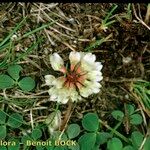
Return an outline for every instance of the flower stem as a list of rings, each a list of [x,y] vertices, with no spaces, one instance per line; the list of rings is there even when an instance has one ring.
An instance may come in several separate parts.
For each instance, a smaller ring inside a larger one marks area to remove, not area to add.
[[[60,135],[59,134],[59,139],[60,141],[61,137],[63,134],[66,128],[70,118],[73,111],[72,112],[72,107],[74,109],[72,101],[69,100],[68,103],[68,107],[66,113],[64,117],[64,119],[60,128],[61,132],[62,131]]]
[[[108,129],[113,133],[115,134],[123,140],[128,143],[132,142],[127,138],[121,134],[116,130],[112,128],[100,119],[99,118],[100,123]]]
[[[63,131],[66,129],[67,125],[72,113],[72,111],[71,113],[73,105],[72,101],[69,100],[68,103],[68,107],[66,111],[66,113],[64,117],[64,119],[61,126],[60,130]]]

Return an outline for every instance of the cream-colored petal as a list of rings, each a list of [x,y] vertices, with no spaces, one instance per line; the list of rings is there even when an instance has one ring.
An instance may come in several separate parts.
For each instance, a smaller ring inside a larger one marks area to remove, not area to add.
[[[87,97],[92,94],[92,93],[91,89],[86,87],[83,87],[79,89],[80,95],[84,97]]]
[[[58,96],[59,95],[53,94],[50,96],[50,100],[52,101],[56,101]]]
[[[66,104],[69,100],[69,98],[63,98],[61,101],[62,104]]]
[[[62,104],[66,104],[69,100],[69,98],[67,96],[63,95],[59,95],[57,99],[57,102]]]
[[[101,71],[101,70],[103,66],[101,63],[102,62],[96,62],[94,63],[95,67],[95,70],[100,71]]]
[[[54,82],[56,78],[52,75],[45,75],[45,79],[46,85],[53,85]]]
[[[92,71],[90,72],[89,72],[86,74],[87,78],[88,79],[92,81],[101,81],[103,79],[102,74],[101,72],[97,71]]]
[[[91,81],[87,80],[85,80],[83,84],[84,84],[85,87],[90,87],[93,83]]]
[[[83,87],[80,89],[79,89],[81,96],[86,97],[87,97],[93,93],[98,93],[100,91],[101,85],[99,82],[87,81],[87,79],[84,83],[84,87]]]
[[[55,53],[51,55],[50,56],[50,62],[53,69],[57,71],[61,71],[61,70],[64,66],[64,62],[62,58],[56,53]]]
[[[92,93],[98,93],[100,91],[101,85],[99,82],[92,82],[94,83],[90,86],[92,91],[94,92]]]
[[[84,61],[81,61],[81,69],[86,72],[90,72],[92,70],[92,66],[88,63]]]
[[[95,94],[100,92],[100,89],[98,88],[93,88],[92,90],[94,94],[95,92]]]
[[[69,95],[68,91],[64,88],[60,88],[62,89],[57,89],[57,102],[62,104],[66,104],[67,103],[69,99]]]
[[[91,89],[92,87],[95,88],[101,88],[101,84],[98,82],[93,82],[91,85]]]
[[[56,93],[58,93],[55,87],[53,87],[49,89],[48,92],[50,96],[50,101],[57,101],[58,94]]]
[[[83,60],[89,63],[91,63],[95,62],[96,58],[96,56],[94,55],[91,54],[93,53],[89,53],[85,54],[85,56],[83,58]]]
[[[69,59],[71,64],[74,65],[76,65],[79,61],[80,63],[81,55],[79,52],[70,52]]]
[[[95,69],[98,69],[95,67],[97,67],[95,63],[95,62],[90,61],[90,58],[88,62],[88,60],[83,60],[82,58],[81,63],[81,68],[85,71],[91,72],[92,71],[99,71]]]
[[[57,91],[55,87],[51,87],[48,91],[49,95],[55,94]]]
[[[103,78],[103,76],[95,76],[97,77],[93,80],[96,81],[101,81]]]
[[[65,78],[64,77],[60,77],[58,78],[54,81],[54,85],[57,86],[55,87],[59,89],[62,88],[65,81]]]
[[[74,89],[71,91],[70,92],[70,98],[72,102],[77,101],[79,97],[79,96],[78,92]]]

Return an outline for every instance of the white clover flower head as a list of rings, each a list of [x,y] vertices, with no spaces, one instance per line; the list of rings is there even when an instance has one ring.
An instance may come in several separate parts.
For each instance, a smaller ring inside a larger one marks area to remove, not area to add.
[[[53,135],[54,131],[56,131],[59,127],[60,129],[61,123],[61,113],[58,109],[56,112],[51,112],[53,113],[49,114],[45,121],[46,125],[47,124],[50,134]]]
[[[102,66],[101,62],[96,62],[96,57],[95,55],[91,53],[79,52],[70,52],[69,57],[70,62],[70,66],[69,68],[65,68],[63,59],[56,53],[52,54],[50,58],[51,65],[54,70],[62,72],[64,75],[57,78],[56,78],[52,75],[46,75],[45,78],[46,85],[50,86],[49,92],[50,98],[51,101],[55,101],[59,103],[66,104],[70,99],[72,102],[82,100],[82,97],[86,97],[85,98],[94,93],[98,93],[100,90],[101,86],[100,82],[103,78],[101,70],[103,66]]]

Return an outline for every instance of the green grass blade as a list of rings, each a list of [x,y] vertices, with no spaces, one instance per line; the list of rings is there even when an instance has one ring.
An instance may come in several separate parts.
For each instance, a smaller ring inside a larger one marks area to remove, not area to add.
[[[147,100],[146,98],[145,100],[145,94],[144,96],[143,89],[141,87],[139,90],[139,87],[134,89],[136,93],[140,96],[141,101],[144,105],[146,108],[150,109],[150,106]]]
[[[1,51],[9,46],[9,42],[0,47],[0,51]]]
[[[112,23],[116,22],[116,20],[113,20],[108,22],[104,25],[107,27],[111,24],[114,24]]]
[[[24,34],[21,38],[17,39],[17,41],[18,41],[24,38],[29,36],[30,35],[43,29],[49,26],[50,26],[56,22],[56,21],[52,22],[51,22],[47,24],[45,24],[40,27],[33,30],[29,32]]]
[[[142,91],[143,96],[143,100],[147,101],[146,102],[146,108],[147,106],[150,110],[150,100],[146,93],[146,89],[143,88]]]
[[[4,40],[0,43],[0,47],[8,41],[11,37],[21,26],[26,19],[26,16],[14,29]]]
[[[10,51],[12,43],[13,42],[9,42],[8,44],[9,48],[6,55],[3,60],[4,61],[0,62],[0,68],[5,68],[6,65],[7,67],[7,62],[10,58],[11,54],[10,55]]]
[[[9,66],[10,65],[15,64],[21,59],[26,56],[31,52],[34,50],[32,49],[35,49],[38,44],[43,40],[43,37],[39,38],[37,42],[33,44],[32,45],[31,47],[27,49],[25,53],[20,54],[16,59],[13,59],[15,60],[10,63],[7,63],[8,59],[11,54],[7,54],[4,59],[0,64],[0,68],[5,68]]]
[[[0,62],[0,68],[4,68],[7,64],[7,58],[6,56],[2,62]]]
[[[98,47],[99,46],[103,43],[107,41],[112,35],[113,34],[109,34],[108,36],[103,38],[99,40],[95,40],[97,41],[91,44],[91,45],[86,48],[85,47],[85,51],[89,51],[93,50],[93,49]]]
[[[118,6],[119,5],[115,5],[108,14],[103,21],[103,22],[105,25],[107,21],[110,17],[114,11]]]
[[[127,7],[127,14],[128,18],[131,18],[131,3],[129,3]]]
[[[19,54],[21,55],[17,57],[19,58],[17,58],[11,63],[13,64],[17,63],[20,59],[26,56],[31,52],[34,50],[32,49],[35,49],[38,44],[43,40],[43,37],[39,38],[37,42],[33,44],[32,45],[31,47],[27,49],[25,53],[21,54]]]

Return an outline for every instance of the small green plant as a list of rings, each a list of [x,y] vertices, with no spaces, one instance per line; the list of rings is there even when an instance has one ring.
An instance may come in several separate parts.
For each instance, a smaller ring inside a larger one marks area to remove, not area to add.
[[[112,116],[117,120],[123,123],[123,122],[126,116],[129,120],[130,124],[134,125],[138,125],[142,123],[143,119],[142,121],[142,116],[140,114],[136,113],[135,108],[134,106],[129,104],[125,104],[125,113],[119,110],[115,110],[112,112]]]
[[[96,113],[88,113],[86,114],[85,114],[81,122],[82,126],[82,128],[76,123],[69,124],[67,128],[64,133],[59,131],[54,131],[52,135],[50,135],[49,139],[45,140],[43,140],[43,132],[46,128],[42,124],[42,126],[37,125],[31,132],[32,133],[27,133],[22,136],[18,138],[14,137],[8,137],[9,142],[10,141],[16,141],[16,146],[11,146],[5,147],[1,146],[0,149],[9,150],[19,150],[20,146],[19,147],[20,140],[23,145],[23,149],[25,150],[29,150],[34,147],[34,150],[89,150],[100,150],[104,147],[108,150],[139,150],[137,149],[149,150],[150,148],[150,137],[149,135],[145,136],[140,131],[134,130],[131,133],[127,138],[117,131],[117,128],[112,128],[107,124],[106,124],[100,119]],[[23,123],[23,118],[20,114],[16,113],[14,113],[8,117],[4,111],[0,111],[0,139],[5,139],[7,133],[6,126],[8,126],[12,129],[20,128]],[[30,142],[47,142],[45,141],[49,141],[53,144],[44,146],[42,145],[38,145],[32,146],[32,143],[30,146]],[[119,121],[122,121],[121,117],[122,119],[123,114],[119,112],[119,117],[116,115],[116,111],[113,111],[112,115]],[[132,105],[128,105],[128,109],[131,115],[134,115],[135,110],[133,106]],[[75,141],[75,145],[69,145],[65,144],[64,145],[65,141]],[[62,144],[58,144],[59,142],[57,141],[63,141]],[[27,141],[29,142],[28,144],[27,146]],[[144,140],[144,144],[142,144],[143,142]],[[137,125],[137,122],[136,124],[133,125]],[[106,129],[103,128],[106,127]]]
[[[108,13],[104,20],[103,19],[100,27],[100,29],[101,29],[105,31],[108,27],[109,26],[115,22],[117,21],[115,20],[111,20],[112,14],[116,9],[117,9],[118,5],[114,5],[110,11],[109,13],[108,11]]]
[[[21,22],[17,24],[11,32],[1,41],[0,42],[0,52],[6,51],[6,54],[3,60],[1,61],[0,62],[0,68],[5,68],[9,66],[11,64],[17,63],[20,59],[26,56],[37,47],[37,46],[41,41],[42,39],[43,41],[43,37],[38,38],[37,41],[36,41],[23,53],[19,53],[17,57],[14,56],[14,52],[15,46],[14,48],[14,43],[11,38],[12,38],[13,35],[16,34],[17,31],[20,30],[23,25],[25,25],[25,24],[27,17],[24,17]],[[43,24],[43,25],[33,30],[23,34],[21,37],[17,37],[15,41],[16,43],[21,41],[22,39],[27,38],[31,35],[35,34],[35,33],[48,27],[52,25],[56,22],[58,21],[53,21],[46,24]],[[11,62],[10,59],[12,56],[13,60]]]
[[[132,16],[131,3],[129,3],[127,7],[127,14],[125,16],[128,20],[132,20]]]
[[[11,136],[11,133],[9,133],[13,130],[20,128],[24,122],[23,120],[23,116],[21,114],[17,113],[13,113],[10,115],[9,115],[3,111],[1,109],[0,112],[0,140],[6,141],[5,140],[10,142],[11,143],[8,147],[8,149],[7,148],[7,147],[2,145],[0,146],[0,150],[15,150],[19,150],[20,149],[20,145],[19,138],[17,137]],[[14,143],[16,144],[13,144]]]
[[[137,95],[138,99],[137,99],[142,106],[146,108],[143,109],[148,109],[149,112],[150,110],[150,82],[146,81],[140,81],[135,83],[134,82],[133,88],[136,95]]]
[[[65,132],[62,137],[61,140],[75,140],[77,141],[75,146],[57,146],[51,147],[51,150],[78,150],[98,150],[103,149],[102,146],[106,147],[106,150],[136,150],[140,148],[144,139],[144,135],[140,132],[138,131],[134,131],[130,133],[132,134],[128,136],[127,140],[122,134],[117,131],[117,129],[109,127],[109,125],[105,125],[105,127],[109,130],[103,131],[102,129],[102,125],[106,124],[100,120],[96,113],[87,113],[89,114],[85,114],[81,122],[82,124],[83,130],[81,130],[79,125],[77,124],[70,124]],[[140,116],[135,113],[135,109],[133,105],[128,105],[127,108],[129,111],[130,116],[131,114],[131,121],[133,118],[132,124],[137,125],[142,121],[137,121],[138,117],[134,117],[135,115]],[[112,113],[115,119],[119,121],[122,121],[123,116],[124,112],[120,113],[118,110],[119,114],[118,116],[116,115],[117,111],[115,111]],[[144,150],[149,150],[146,148],[150,148],[150,142],[148,141],[149,137],[148,138],[143,146]],[[58,139],[61,133],[61,132],[56,131],[54,141]]]
[[[150,140],[149,142],[150,137],[147,138],[144,144],[143,141],[144,143],[144,136],[141,132],[137,131],[133,131],[131,135],[130,140],[131,141],[130,145],[126,145],[123,149],[124,150],[137,150],[141,149],[144,150],[149,150],[150,148]],[[143,144],[142,146],[142,142]]]
[[[6,137],[7,131],[6,126],[8,126],[14,129],[17,128],[18,128],[22,125],[23,121],[23,119],[22,115],[21,115],[18,113],[14,113],[9,116],[7,120],[7,116],[5,112],[1,110],[0,111],[0,139],[5,139]]]
[[[105,146],[107,150],[136,150],[140,148],[144,148],[144,150],[148,150],[149,147],[150,149],[150,141],[148,141],[149,137],[147,137],[145,144],[142,145],[143,139],[144,141],[144,136],[141,132],[137,131],[133,131],[132,130],[131,135],[128,136],[128,139],[125,138],[122,134],[117,131],[117,128],[112,128],[108,125],[105,124],[102,120],[98,118],[97,114],[93,113],[88,113],[83,117],[82,124],[84,131],[82,135],[80,136],[78,141],[80,148],[80,150],[86,150],[84,149],[91,150],[98,150],[102,148],[100,147],[105,145]],[[136,113],[135,112],[135,108],[133,105],[127,104],[127,108],[130,118],[132,124],[135,125],[141,124],[142,120],[140,115]],[[124,114],[124,113],[118,110],[114,111],[113,110],[112,114],[115,119],[119,121],[122,121]],[[111,132],[107,131],[102,131],[102,125],[103,125]]]
[[[124,19],[129,22],[133,21],[132,20],[132,14],[131,3],[128,3],[127,7],[126,8],[126,12],[120,14],[116,16],[116,19],[121,23],[125,22],[124,21]]]
[[[82,124],[83,128],[87,131],[78,139],[80,140],[78,140],[81,150],[87,149],[85,150],[98,150],[99,146],[100,143],[98,143],[102,141],[98,140],[101,138],[101,134],[99,134],[98,130],[100,129],[100,125],[99,120],[97,114],[93,113],[89,113],[87,114],[83,117]]]
[[[19,65],[11,65],[13,66],[9,66],[7,70],[8,75],[6,74],[1,74],[0,77],[0,89],[4,89],[11,88],[15,85],[17,85],[24,91],[29,91],[33,90],[33,89],[35,86],[35,81],[30,77],[22,77],[24,78],[20,79],[20,73],[23,68]]]
[[[5,123],[6,119],[6,114],[2,111],[0,111],[0,139],[4,139],[6,136],[7,131],[6,133],[6,127]]]
[[[109,34],[108,36],[95,41],[95,42],[92,43],[84,49],[86,50],[84,51],[88,51],[88,52],[93,50],[94,49],[98,47],[103,43],[108,41],[112,36],[112,34]]]
[[[78,136],[80,132],[80,126],[77,124],[70,124],[67,129],[66,132],[68,136],[69,139],[72,139]]]
[[[79,133],[80,135],[81,130],[79,125],[77,124],[70,124],[67,129],[66,132],[66,134],[69,140],[70,139],[71,140],[76,138],[77,136],[78,138]],[[75,146],[74,145],[70,146],[67,147],[71,150],[80,150],[79,145],[77,142]]]
[[[23,143],[24,147],[24,149],[28,150],[28,148],[29,150],[31,146],[29,145],[31,144],[26,142],[29,141],[31,142],[40,141],[40,139],[42,136],[42,132],[40,128],[39,127],[35,127],[37,128],[33,129],[31,133],[26,135],[22,136],[21,141]],[[45,148],[42,146],[38,145],[34,147],[36,147],[36,150],[42,150]]]
[[[11,143],[13,143],[8,146],[0,146],[0,150],[20,150],[20,146],[19,139],[15,138],[10,138],[9,141]]]

